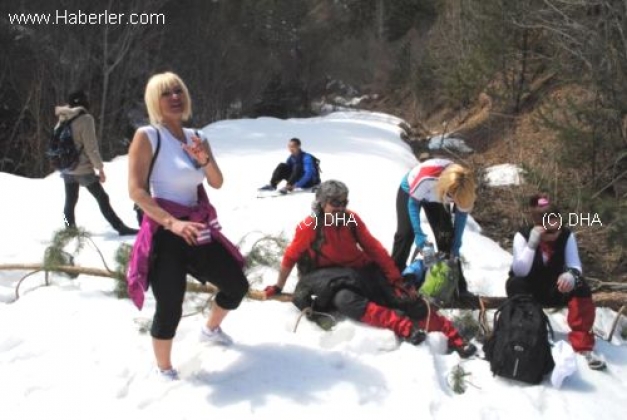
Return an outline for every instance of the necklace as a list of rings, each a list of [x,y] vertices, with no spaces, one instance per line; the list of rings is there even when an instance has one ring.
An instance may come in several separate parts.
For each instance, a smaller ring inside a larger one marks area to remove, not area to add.
[[[173,137],[178,141],[183,144],[187,144],[187,138],[186,140],[185,134],[182,128],[181,129],[180,133],[175,134],[173,130],[169,128],[166,124],[162,124],[162,125],[171,135]]]

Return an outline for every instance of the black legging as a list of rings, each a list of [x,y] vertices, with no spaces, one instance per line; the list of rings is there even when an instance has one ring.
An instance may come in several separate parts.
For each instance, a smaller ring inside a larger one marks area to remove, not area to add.
[[[118,230],[123,224],[123,223],[113,210],[110,204],[109,196],[104,190],[100,182],[96,181],[86,186],[87,189],[97,201],[101,212],[105,218],[111,225],[114,229]],[[71,182],[65,181],[65,199],[64,212],[65,222],[68,227],[76,227],[75,214],[75,209],[79,196],[79,188],[80,186],[78,182]]]
[[[222,308],[229,310],[237,308],[248,290],[249,284],[239,264],[229,252],[219,243],[215,241],[199,246],[189,246],[182,237],[160,228],[154,236],[149,277],[149,282],[156,300],[156,308],[151,329],[152,337],[160,339],[169,339],[173,338],[182,315],[182,306],[186,288],[186,275],[190,274],[203,283],[209,282],[218,287],[219,291],[214,301]]]

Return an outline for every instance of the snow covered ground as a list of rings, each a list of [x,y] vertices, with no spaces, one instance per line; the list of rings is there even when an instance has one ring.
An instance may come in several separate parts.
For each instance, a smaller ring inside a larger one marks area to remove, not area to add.
[[[173,362],[182,374],[182,381],[161,384],[152,374],[153,360],[149,335],[139,333],[139,323],[151,318],[155,303],[150,298],[141,313],[128,301],[112,297],[113,281],[83,275],[72,281],[54,276],[51,287],[42,287],[43,275],[37,274],[24,281],[21,298],[12,304],[16,282],[25,273],[0,270],[0,417],[7,420],[40,418],[89,419],[131,418],[136,419],[312,419],[345,417],[364,419],[399,418],[424,419],[500,419],[523,418],[578,419],[598,417],[615,420],[624,416],[627,391],[627,347],[617,333],[611,343],[599,340],[596,348],[609,362],[608,372],[591,372],[580,358],[577,371],[557,390],[548,381],[534,387],[492,377],[487,363],[477,358],[462,362],[472,384],[463,395],[454,394],[446,382],[451,369],[461,361],[456,354],[443,354],[444,340],[440,333],[431,333],[428,342],[417,347],[397,343],[392,333],[344,321],[328,333],[303,320],[296,333],[292,332],[299,312],[289,303],[246,301],[224,321],[223,327],[237,342],[230,348],[206,347],[197,342],[202,316],[183,317],[175,340]],[[267,183],[274,166],[287,157],[287,140],[299,136],[305,149],[321,159],[323,179],[339,178],[351,188],[349,207],[360,214],[374,235],[390,250],[395,229],[395,195],[403,174],[417,162],[399,137],[398,119],[384,114],[349,112],[308,119],[277,120],[269,118],[218,122],[205,128],[226,179],[221,191],[209,190],[227,236],[236,242],[249,232],[292,235],[297,223],[309,213],[312,195],[306,194],[259,200],[255,189]],[[39,262],[54,231],[62,227],[63,183],[55,173],[44,179],[25,179],[0,172],[0,191],[4,205],[0,209],[0,263]],[[481,234],[481,228],[471,219],[464,235],[462,251],[471,292],[502,297],[511,254]],[[94,199],[83,188],[76,212],[78,224],[89,230],[111,266],[114,252],[122,241],[101,216]],[[126,222],[134,226],[134,213],[126,192],[127,158],[123,155],[106,164],[107,180],[105,187],[116,210]],[[595,329],[607,334],[615,313],[608,309],[598,309]],[[550,314],[559,341],[567,338],[566,312]],[[76,259],[83,266],[102,267],[96,252],[87,246]],[[277,273],[266,269],[259,289],[275,282]],[[187,302],[185,312],[193,312],[194,301]],[[291,278],[286,291],[295,287]]]

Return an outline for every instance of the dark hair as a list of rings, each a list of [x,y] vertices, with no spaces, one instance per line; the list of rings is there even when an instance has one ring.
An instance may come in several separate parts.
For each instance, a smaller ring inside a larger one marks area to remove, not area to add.
[[[296,145],[300,147],[301,146],[301,142],[300,139],[296,138],[293,138],[288,142],[292,143],[292,142],[296,144]]]
[[[528,203],[530,213],[534,223],[539,224],[545,219],[546,215],[555,214],[559,214],[560,212],[559,208],[550,200],[548,194],[544,193],[538,193],[530,196]]]
[[[528,204],[529,207],[533,208],[540,207],[539,203],[538,202],[542,199],[547,200],[545,201],[549,202],[549,198],[548,194],[544,193],[538,193],[529,197]]]
[[[68,102],[71,107],[75,107],[80,106],[85,108],[89,108],[89,103],[87,95],[83,90],[79,90],[71,93],[70,94],[68,98]]]

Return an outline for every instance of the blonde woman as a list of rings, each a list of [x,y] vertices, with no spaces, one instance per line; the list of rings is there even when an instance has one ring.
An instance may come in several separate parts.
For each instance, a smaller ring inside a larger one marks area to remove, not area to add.
[[[243,271],[243,258],[235,246],[221,233],[215,208],[210,203],[203,185],[205,179],[212,188],[221,188],[223,177],[207,139],[199,137],[199,133],[183,127],[183,122],[189,119],[192,107],[187,87],[177,75],[168,72],[153,76],[148,82],[145,93],[145,101],[152,126],[140,127],[135,134],[129,153],[129,195],[144,212],[141,228],[134,246],[127,275],[129,294],[139,308],[143,306],[144,294],[149,284],[157,302],[151,329],[154,353],[159,374],[166,379],[178,379],[178,373],[171,363],[172,344],[182,313],[182,307],[186,286],[186,275],[190,274],[203,283],[210,282],[219,289],[208,318],[200,333],[200,340],[210,343],[228,345],[233,341],[219,326],[229,311],[238,307],[248,290],[248,283]]]
[[[429,159],[416,166],[405,175],[398,190],[396,206],[397,214],[397,228],[394,238],[392,257],[401,273],[405,270],[412,244],[421,251],[427,239],[420,226],[420,210],[423,209],[433,232],[438,251],[443,252],[453,259],[459,260],[459,253],[462,243],[462,236],[469,213],[472,209],[476,198],[474,178],[470,170],[447,159]],[[462,273],[460,277],[459,290],[460,295],[467,293],[467,283]]]

